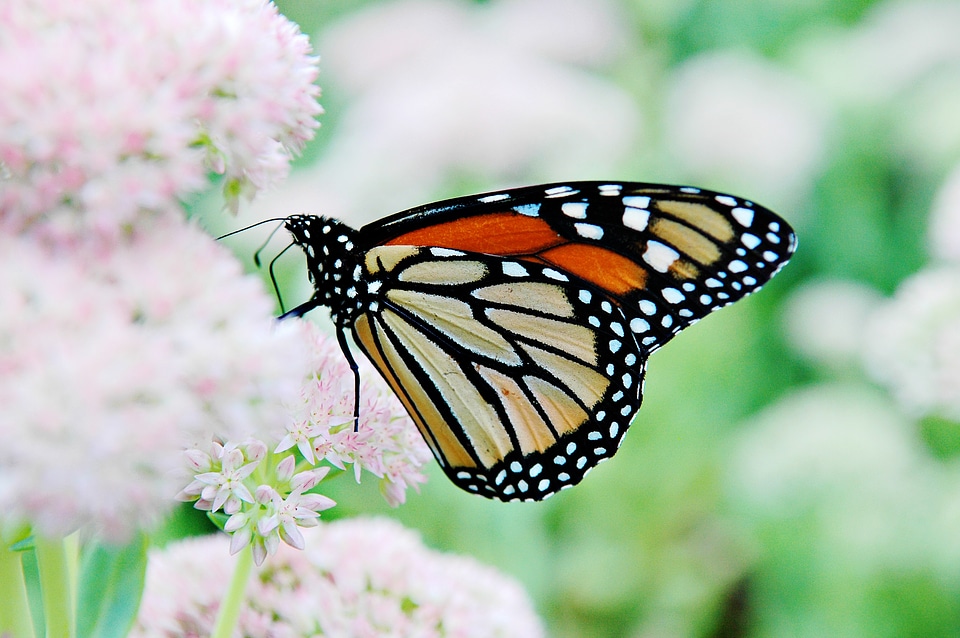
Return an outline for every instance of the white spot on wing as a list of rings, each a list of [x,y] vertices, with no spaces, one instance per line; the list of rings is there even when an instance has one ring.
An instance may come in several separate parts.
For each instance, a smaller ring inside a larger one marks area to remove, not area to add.
[[[566,196],[574,194],[578,192],[569,186],[559,186],[544,190],[546,197],[559,197]]]
[[[463,256],[466,254],[464,252],[452,249],[445,248],[439,247],[434,247],[430,249],[431,254],[438,257],[446,257]]]
[[[754,216],[754,211],[747,208],[737,207],[732,210],[733,217],[744,227],[749,227],[752,225]]]
[[[490,203],[504,200],[509,199],[509,195],[505,193],[497,193],[478,198],[478,201],[485,203]]]
[[[650,196],[627,196],[623,197],[622,201],[625,206],[643,209],[648,208],[651,200]]]
[[[513,208],[514,211],[525,216],[536,217],[539,215],[540,203],[532,203],[530,204],[518,205]]]
[[[545,268],[542,273],[547,277],[559,281],[566,282],[570,280],[567,276],[560,272],[551,268]]]
[[[744,233],[741,237],[741,243],[749,249],[753,249],[757,247],[761,242],[760,238],[752,234],[748,233]]]
[[[502,267],[503,273],[509,276],[518,277],[523,277],[528,276],[528,272],[519,262],[503,262]]]
[[[640,334],[649,331],[650,327],[649,323],[645,320],[641,318],[633,318],[630,323],[630,327],[632,332]]]
[[[737,205],[735,198],[725,195],[719,195],[714,198],[719,203],[728,206],[733,207]]]
[[[638,231],[642,231],[646,229],[649,219],[649,211],[638,208],[630,207],[626,207],[624,211],[622,220],[624,225],[630,228]]]
[[[665,288],[661,291],[663,298],[670,303],[675,304],[682,302],[686,299],[685,295],[680,291],[674,288]]]
[[[648,241],[646,250],[643,255],[643,259],[658,272],[664,273],[668,271],[670,266],[679,258],[679,253],[668,246],[654,240]]]
[[[597,225],[585,223],[575,223],[574,225],[578,234],[585,238],[589,239],[598,240],[602,238],[604,233],[603,229]]]
[[[585,219],[586,217],[587,203],[583,202],[569,202],[562,204],[561,209],[563,213],[569,217],[577,219]]]

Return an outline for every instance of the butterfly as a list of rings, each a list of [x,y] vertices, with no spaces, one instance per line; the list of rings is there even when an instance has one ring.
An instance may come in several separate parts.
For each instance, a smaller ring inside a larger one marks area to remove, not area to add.
[[[757,290],[787,263],[798,244],[792,228],[774,213],[750,201],[698,188],[627,182],[571,182],[524,187],[447,200],[410,209],[356,229],[326,216],[296,215],[281,220],[303,252],[315,295],[283,316],[299,316],[321,305],[329,308],[343,350],[359,383],[347,333],[397,394],[450,481],[469,492],[503,500],[541,500],[580,481],[595,465],[615,454],[641,403],[647,357],[679,332],[710,313]]]

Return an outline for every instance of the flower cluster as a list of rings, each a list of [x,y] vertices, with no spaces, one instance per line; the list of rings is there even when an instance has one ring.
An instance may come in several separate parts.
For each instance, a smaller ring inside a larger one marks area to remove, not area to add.
[[[403,504],[407,487],[415,487],[426,480],[419,468],[431,458],[430,451],[397,399],[372,367],[364,361],[359,361],[361,378],[359,422],[354,423],[354,377],[345,358],[336,343],[311,326],[307,328],[310,333],[310,369],[314,371],[303,386],[301,403],[294,411],[294,417],[278,447],[278,452],[295,447],[309,463],[325,461],[342,470],[352,464],[355,480],[360,483],[362,469],[380,478],[381,493],[392,506]]]
[[[185,220],[178,198],[205,187],[210,168],[225,175],[229,194],[247,193],[284,174],[290,159],[316,128],[316,63],[306,38],[269,3],[258,0],[147,0],[132,3],[13,0],[0,10],[0,249],[8,266],[0,270],[0,416],[5,443],[0,450],[0,525],[31,526],[36,533],[55,537],[85,526],[119,542],[163,516],[182,484],[181,451],[215,437],[230,441],[260,435],[265,423],[281,424],[306,370],[298,324],[275,325],[271,300],[258,280],[244,275],[234,257]]]
[[[212,432],[235,438],[259,431],[264,423],[283,422],[282,403],[293,399],[305,369],[302,340],[295,324],[277,326],[272,317],[272,306],[258,279],[242,275],[238,261],[201,231],[175,220],[158,221],[147,230],[135,231],[128,241],[110,248],[77,250],[65,255],[19,237],[0,236],[0,250],[14,267],[0,269],[0,398],[5,443],[0,448],[0,510],[6,520],[32,521],[45,534],[63,534],[89,522],[116,540],[162,516],[178,488],[174,470],[183,448],[209,438]]]
[[[522,587],[517,582],[469,558],[441,554],[427,549],[414,533],[387,519],[351,519],[323,525],[305,531],[307,549],[301,553],[283,546],[249,583],[237,634],[252,638],[332,636],[374,637],[378,636],[487,638],[491,636],[534,638],[544,635],[543,627]],[[224,538],[210,536],[180,542],[150,556],[146,588],[138,619],[131,636],[142,638],[211,634],[223,583],[229,579],[230,563],[222,559]]]
[[[122,4],[104,0],[76,3],[65,0],[39,0],[35,2],[14,1],[5,10],[0,39],[0,185],[0,228],[20,232],[43,220],[46,232],[55,236],[91,231],[110,236],[145,212],[171,212],[181,196],[204,188],[208,169],[224,175],[227,199],[235,207],[238,196],[267,186],[287,173],[290,157],[313,135],[319,111],[316,59],[310,56],[309,41],[269,3],[258,0],[154,0]]]
[[[431,457],[428,449],[400,405],[382,381],[374,380],[375,371],[364,369],[359,420],[355,431],[352,374],[336,342],[324,336],[316,326],[305,322],[300,325],[311,362],[298,401],[291,401],[285,434],[272,438],[273,450],[263,440],[251,439],[242,443],[213,441],[209,452],[196,447],[186,452],[187,465],[195,478],[178,496],[183,501],[194,502],[197,509],[229,515],[223,530],[232,534],[231,553],[250,545],[257,565],[276,552],[280,541],[301,550],[305,546],[299,527],[315,527],[321,511],[336,505],[331,499],[311,491],[327,476],[331,466],[317,467],[324,460],[341,470],[352,464],[355,478],[359,483],[364,469],[378,477],[385,499],[394,506],[403,503],[407,487],[416,487],[426,480],[419,468]]]

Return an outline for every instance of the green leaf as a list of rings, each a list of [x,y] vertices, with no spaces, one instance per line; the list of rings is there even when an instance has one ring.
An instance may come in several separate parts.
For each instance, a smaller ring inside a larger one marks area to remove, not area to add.
[[[144,586],[147,562],[147,539],[141,535],[126,546],[116,546],[95,544],[86,548],[83,556],[78,587],[77,626],[77,638],[122,638],[127,635],[136,617]]]

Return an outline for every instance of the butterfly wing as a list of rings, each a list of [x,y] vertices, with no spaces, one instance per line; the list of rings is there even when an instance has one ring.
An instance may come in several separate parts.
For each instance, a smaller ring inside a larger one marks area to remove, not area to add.
[[[703,189],[641,183],[575,182],[529,187],[449,200],[403,212],[362,228],[359,236],[368,248],[379,245],[434,246],[493,255],[547,265],[596,285],[619,304],[647,355],[666,343],[674,334],[712,312],[757,290],[785,265],[797,246],[792,228],[776,214],[748,200]]]
[[[365,256],[363,277],[378,300],[353,323],[354,337],[403,401],[450,479],[463,488],[492,498],[538,500],[579,481],[589,469],[614,453],[641,402],[641,386],[647,357],[686,326],[758,289],[787,262],[797,243],[791,227],[771,211],[746,200],[701,189],[638,183],[579,182],[528,187],[450,200],[406,211],[362,228],[357,239]]]
[[[463,489],[504,500],[540,500],[561,489],[575,484],[596,464],[614,453],[640,404],[645,359],[618,304],[595,285],[542,264],[441,248],[383,246],[370,249],[365,256],[366,279],[378,293],[377,302],[353,323],[354,338],[400,397],[449,478]]]

